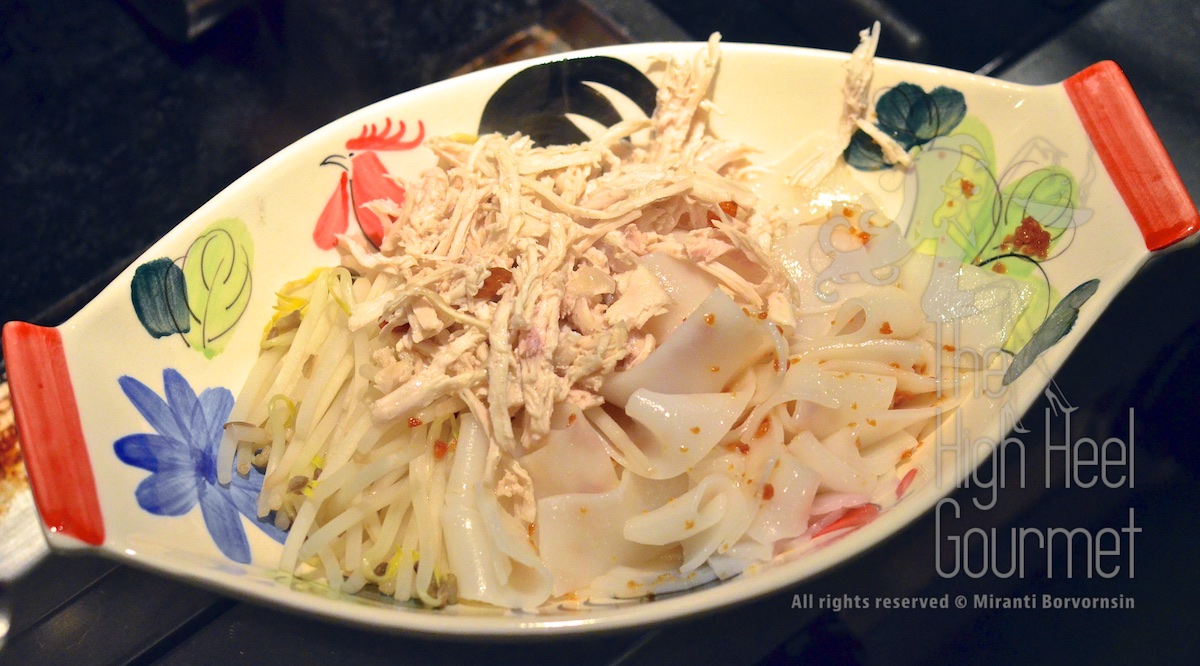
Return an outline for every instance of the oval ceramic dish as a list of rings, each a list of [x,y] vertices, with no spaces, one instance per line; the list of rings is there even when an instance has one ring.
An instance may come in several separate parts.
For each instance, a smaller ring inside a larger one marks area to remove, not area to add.
[[[9,322],[3,341],[20,434],[41,522],[54,549],[87,549],[246,597],[362,625],[450,635],[539,635],[641,626],[735,603],[795,584],[883,540],[943,498],[1029,405],[1104,307],[1152,253],[1188,237],[1200,224],[1197,212],[1122,73],[1113,63],[1100,63],[1058,85],[1027,87],[927,66],[877,60],[872,92],[873,120],[915,156],[911,169],[889,168],[869,143],[851,144],[851,172],[920,253],[932,242],[954,242],[950,255],[1034,286],[1043,296],[1026,316],[1027,339],[1004,357],[1010,366],[1032,362],[1004,391],[970,397],[936,446],[931,443],[897,472],[912,482],[903,498],[876,518],[800,555],[785,556],[732,579],[649,601],[591,602],[521,612],[460,605],[437,611],[364,595],[343,595],[277,572],[281,533],[253,519],[253,499],[261,474],[221,487],[214,478],[215,445],[231,404],[255,358],[279,286],[320,266],[334,264],[333,237],[346,229],[378,239],[383,222],[357,203],[404,194],[388,174],[411,177],[435,161],[423,141],[433,135],[523,129],[544,141],[569,140],[577,130],[560,115],[572,111],[603,122],[652,109],[658,55],[692,56],[700,44],[641,44],[574,53],[565,63],[549,59],[518,63],[452,79],[379,102],[323,127],[259,165],[181,223],[78,314],[56,329]],[[726,44],[713,91],[715,133],[762,149],[758,162],[771,164],[813,136],[833,134],[841,112],[845,54],[781,47]],[[823,259],[819,280],[832,284],[882,263],[833,251]],[[177,491],[170,505],[154,504],[138,491],[172,474]],[[970,290],[955,281],[947,289],[969,298]],[[597,101],[601,87],[614,104]],[[966,235],[945,235],[954,224]]]

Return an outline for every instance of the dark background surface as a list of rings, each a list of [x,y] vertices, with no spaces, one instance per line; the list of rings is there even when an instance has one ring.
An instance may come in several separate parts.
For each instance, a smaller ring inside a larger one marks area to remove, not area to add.
[[[55,325],[65,319],[161,235],[246,171],[302,135],[363,105],[450,75],[524,27],[554,24],[566,43],[699,38],[719,29],[726,39],[849,49],[856,31],[878,17],[885,27],[880,54],[986,73],[1022,83],[1054,83],[1101,59],[1121,63],[1194,197],[1200,190],[1200,68],[1193,46],[1200,41],[1200,9],[1190,0],[1006,0],[976,5],[908,0],[785,1],[597,0],[588,4],[526,0],[467,2],[268,0],[247,4],[191,43],[173,41],[144,19],[133,3],[0,0],[0,268],[0,322],[17,319]],[[1135,488],[1069,490],[1044,484],[1042,401],[1024,418],[1027,461],[1011,460],[996,507],[986,511],[967,508],[985,489],[960,489],[963,523],[1007,532],[1014,527],[1122,527],[1133,507],[1139,527],[1134,578],[1051,577],[1034,565],[1024,578],[940,578],[934,569],[937,542],[932,515],[923,518],[883,545],[813,582],[746,605],[663,627],[591,638],[514,644],[460,643],[355,630],[237,600],[94,557],[51,556],[11,589],[13,621],[0,663],[417,663],[865,663],[1198,663],[1200,650],[1193,609],[1200,587],[1193,563],[1200,543],[1200,456],[1195,433],[1200,361],[1200,302],[1187,291],[1200,277],[1196,248],[1185,248],[1155,258],[1112,304],[1057,377],[1055,390],[1074,407],[1072,436],[1129,438],[1132,408],[1137,466]],[[793,593],[880,596],[967,594],[1134,597],[1134,610],[807,611],[790,608]],[[1029,481],[1020,489],[1016,472],[1024,468]]]

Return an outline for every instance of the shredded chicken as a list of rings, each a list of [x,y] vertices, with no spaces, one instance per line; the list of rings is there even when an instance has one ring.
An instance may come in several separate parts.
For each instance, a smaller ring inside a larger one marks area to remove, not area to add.
[[[859,32],[860,42],[844,65],[846,72],[842,93],[843,105],[836,138],[834,144],[822,150],[811,151],[811,157],[798,165],[789,176],[788,182],[798,187],[815,188],[832,171],[838,159],[848,146],[855,131],[861,129],[881,146],[885,160],[906,168],[911,165],[911,157],[904,148],[891,137],[869,121],[871,84],[874,76],[874,57],[878,44],[880,25],[877,21],[872,27]]]
[[[433,139],[428,143],[440,163],[406,186],[409,195],[400,207],[388,201],[367,203],[390,223],[378,253],[347,236],[340,239],[344,266],[386,278],[386,284],[352,310],[351,329],[375,325],[395,338],[390,349],[370,355],[378,396],[371,411],[377,422],[407,417],[447,396],[457,396],[485,417],[491,438],[506,454],[515,455],[548,433],[554,406],[567,401],[584,409],[603,403],[597,392],[606,374],[641,363],[657,343],[642,327],[671,303],[666,290],[638,259],[655,251],[694,262],[732,296],[762,310],[783,326],[792,323],[790,285],[759,245],[772,221],[754,209],[755,195],[738,179],[748,148],[713,136],[706,123],[711,109],[705,104],[719,59],[719,34],[690,60],[666,60],[653,117],[622,121],[580,145],[539,147],[523,135]],[[846,101],[839,133],[845,142],[866,116],[878,27],[861,35],[862,42],[847,64]],[[756,284],[731,267],[730,262],[751,262],[765,268],[766,278]]]
[[[716,109],[707,100],[720,57],[718,34],[692,58],[663,61],[653,117],[623,120],[578,145],[539,147],[527,136],[448,137],[428,141],[438,165],[403,185],[407,194],[401,202],[384,199],[355,203],[373,212],[386,228],[378,250],[355,236],[339,237],[342,264],[285,285],[262,355],[236,404],[218,453],[220,470],[265,466],[258,516],[276,512],[276,524],[291,531],[280,559],[284,572],[318,566],[330,587],[353,592],[373,583],[382,593],[441,607],[456,596],[516,608],[534,607],[552,595],[550,559],[538,559],[547,522],[538,522],[544,498],[534,495],[534,479],[576,456],[607,476],[581,480],[581,489],[614,485],[622,468],[616,498],[635,476],[649,484],[632,495],[701,496],[714,480],[732,488],[731,503],[746,499],[723,473],[710,475],[684,494],[673,480],[707,460],[724,468],[723,451],[751,436],[780,451],[802,422],[785,410],[774,427],[771,397],[784,381],[791,343],[801,343],[795,310],[802,299],[769,250],[777,233],[791,223],[777,205],[758,205],[747,146],[716,137],[707,124]],[[742,349],[695,364],[704,381],[683,373],[677,383],[733,387],[719,401],[699,403],[711,418],[688,429],[707,438],[690,459],[641,451],[610,413],[648,374],[664,378],[683,359],[727,347]],[[877,24],[848,61],[839,147],[810,162],[821,179],[832,169],[854,132],[874,129],[867,120]],[[593,424],[563,452],[562,428],[582,416]],[[527,592],[497,593],[518,563]],[[633,544],[663,545],[628,533],[643,516],[626,521],[624,538]],[[888,159],[900,164],[908,155],[881,138]],[[684,559],[679,572],[694,572],[708,554]],[[697,298],[713,305],[714,313],[697,310]],[[733,558],[760,558],[756,549]]]
[[[860,42],[845,65],[847,74],[843,87],[843,108],[838,130],[839,139],[843,142],[843,149],[859,125],[859,121],[867,118],[870,110],[870,90],[874,72],[873,60],[878,44],[880,23],[876,21],[870,29],[863,30],[859,34]]]

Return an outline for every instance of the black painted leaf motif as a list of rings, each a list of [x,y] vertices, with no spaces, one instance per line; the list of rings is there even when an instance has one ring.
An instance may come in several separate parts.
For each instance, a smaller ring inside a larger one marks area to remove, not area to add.
[[[144,328],[156,339],[175,334],[189,332],[191,324],[187,304],[187,290],[183,270],[169,258],[159,258],[141,265],[136,269],[131,282],[131,296],[133,307]]]
[[[944,86],[937,86],[927,97],[930,107],[928,121],[920,130],[911,124],[909,127],[923,144],[939,136],[944,136],[954,129],[962,121],[966,114],[966,105],[964,96],[961,92]]]
[[[961,92],[940,85],[928,94],[916,84],[902,82],[881,95],[876,105],[877,126],[907,150],[948,134],[962,121],[966,113],[965,99]],[[860,130],[854,136],[844,153],[847,164],[863,170],[876,170],[890,167],[891,163],[884,160],[881,150],[869,136]]]
[[[1055,344],[1072,329],[1078,317],[1080,308],[1098,289],[1099,279],[1092,279],[1078,286],[1059,302],[1023,348],[1015,355],[1003,378],[1003,386],[1011,383],[1031,366],[1038,356]]]
[[[913,116],[927,115],[926,109],[930,106],[925,101],[927,95],[922,88],[914,84],[902,82],[882,95],[876,105],[877,125],[907,149],[917,144],[915,132],[909,129]]]
[[[960,123],[965,115],[965,97],[958,91],[940,85],[928,94],[919,86],[909,83],[900,83],[880,97],[876,109],[879,127],[907,148],[926,143],[939,136],[947,134]]]
[[[843,156],[846,162],[851,166],[858,169],[868,171],[881,170],[893,166],[884,158],[881,148],[878,143],[859,128],[852,136]]]
[[[479,134],[498,132],[504,134],[519,132],[529,136],[540,146],[583,142],[588,138],[564,115],[570,113],[587,117],[609,127],[622,119],[614,105],[589,82],[607,86],[625,95],[648,115],[653,113],[657,91],[653,83],[635,67],[612,57],[594,56],[546,63],[527,68],[507,80],[490,98],[483,111],[479,126]]]

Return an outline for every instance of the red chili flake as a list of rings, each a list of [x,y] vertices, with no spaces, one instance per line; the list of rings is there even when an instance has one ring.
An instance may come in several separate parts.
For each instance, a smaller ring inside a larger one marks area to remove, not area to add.
[[[894,394],[891,406],[892,409],[896,409],[907,403],[910,400],[915,397],[915,394],[901,390],[897,390]]]
[[[927,364],[923,362],[918,365],[916,364],[913,365],[913,369],[917,374],[925,375],[927,370]]]
[[[766,311],[762,311],[757,314],[757,318],[760,320],[766,320],[768,316],[768,314]]]
[[[889,335],[893,333],[893,329],[891,327],[889,322],[884,321],[881,326],[879,330],[881,334],[885,335]]]
[[[776,357],[773,361],[773,368],[774,372],[778,373],[781,369],[781,365],[778,357]]]
[[[855,228],[852,233],[858,238],[863,245],[866,245],[871,239],[871,234],[864,230]]]
[[[773,486],[770,482],[763,485],[762,498],[764,501],[771,500],[774,496],[775,491]]]
[[[756,430],[755,437],[758,438],[764,437],[770,430],[771,426],[771,422],[769,417],[764,417]]]
[[[447,454],[449,447],[448,443],[438,438],[433,445],[433,455],[435,460],[442,460]]]
[[[490,268],[488,274],[475,297],[486,300],[493,300],[497,295],[502,286],[508,283],[512,280],[512,273],[507,269],[500,267]]]
[[[900,460],[907,460],[911,458],[915,451],[915,448],[911,448],[904,451],[900,456]]]
[[[697,426],[694,426],[689,429],[693,434],[699,434],[701,429]]]
[[[855,216],[857,212],[852,208],[848,206],[842,208],[842,216],[846,218],[851,218]]]
[[[710,326],[715,324],[715,314],[711,313],[706,313],[704,316],[704,320],[706,324],[710,325]]]
[[[743,442],[738,441],[726,445],[726,448],[731,452],[735,450],[743,454],[749,454],[749,445]]]
[[[873,521],[880,514],[880,506],[873,504],[868,504],[848,510],[843,516],[828,525],[813,536],[815,538],[839,530],[860,527]]]
[[[568,426],[573,425],[577,419],[577,415],[574,413],[570,413],[567,418],[567,422]]]
[[[423,423],[421,419],[415,416],[413,417],[409,417],[407,422],[410,428],[414,428],[419,426]]]
[[[730,217],[736,217],[738,213],[738,205],[733,201],[725,201],[718,204],[721,210]]]
[[[1006,274],[1007,270],[1006,266],[1002,263],[998,262],[992,263],[991,270],[994,272],[1000,274]]]
[[[1041,259],[1047,259],[1051,237],[1050,233],[1043,228],[1036,219],[1027,215],[1014,233],[1005,237],[1000,246],[1002,251],[1006,251],[1010,249],[1014,252]]]
[[[976,185],[972,182],[966,179],[960,179],[960,187],[961,191],[965,197],[970,197],[976,192]]]
[[[908,489],[915,478],[918,470],[914,467],[903,477],[897,486],[896,491],[896,497],[898,498],[902,497],[906,490]]]

